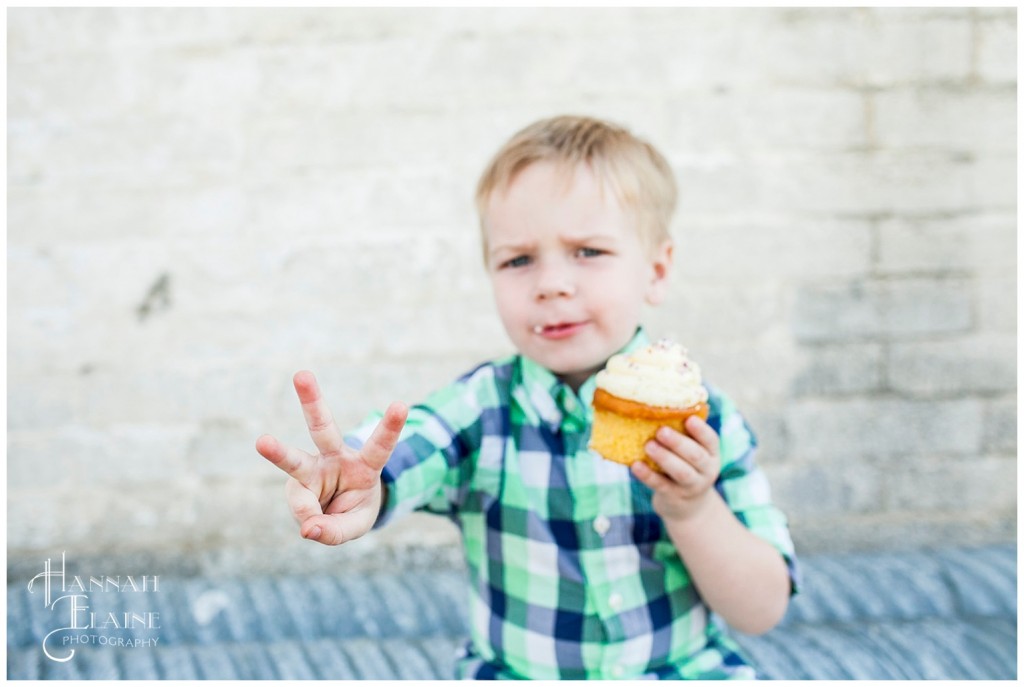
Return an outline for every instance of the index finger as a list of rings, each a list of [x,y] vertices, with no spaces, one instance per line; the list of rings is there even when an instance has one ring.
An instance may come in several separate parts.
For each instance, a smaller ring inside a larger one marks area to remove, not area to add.
[[[343,438],[323,397],[314,375],[309,371],[300,371],[293,376],[293,384],[299,398],[310,435],[315,444],[322,455],[335,455],[341,453],[344,446]]]
[[[257,439],[256,446],[257,452],[280,469],[303,484],[309,484],[315,475],[316,462],[314,457],[302,451],[283,444],[270,435],[263,435]]]

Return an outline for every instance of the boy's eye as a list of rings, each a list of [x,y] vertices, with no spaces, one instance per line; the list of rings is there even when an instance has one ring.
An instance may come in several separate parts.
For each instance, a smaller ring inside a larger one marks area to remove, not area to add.
[[[521,267],[528,265],[530,261],[529,256],[524,255],[520,255],[504,262],[498,267],[503,268],[510,267],[514,268]]]
[[[596,257],[604,254],[606,252],[601,250],[587,247],[581,247],[576,251],[577,257],[587,258],[592,257]]]

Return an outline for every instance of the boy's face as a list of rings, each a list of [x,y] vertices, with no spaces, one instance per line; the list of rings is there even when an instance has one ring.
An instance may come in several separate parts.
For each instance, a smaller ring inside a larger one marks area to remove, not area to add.
[[[576,389],[631,339],[640,321],[644,303],[656,305],[663,299],[671,266],[672,246],[669,240],[652,252],[641,243],[633,213],[627,212],[608,189],[603,190],[588,166],[580,165],[569,182],[554,162],[535,162],[519,173],[505,193],[494,193],[487,204],[484,220],[488,249],[487,264],[499,313],[508,335],[521,353],[543,365]]]

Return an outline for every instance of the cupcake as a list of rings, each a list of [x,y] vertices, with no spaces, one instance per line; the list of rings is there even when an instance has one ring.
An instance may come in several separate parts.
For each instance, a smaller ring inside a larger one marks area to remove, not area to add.
[[[708,417],[707,391],[702,384],[700,368],[690,359],[685,348],[666,339],[626,355],[614,355],[597,375],[593,400],[594,416],[589,447],[608,460],[627,465],[642,460],[659,472],[661,468],[645,454],[645,443],[654,438],[659,427],[668,426],[685,434],[684,423],[690,415],[699,415],[703,420]]]

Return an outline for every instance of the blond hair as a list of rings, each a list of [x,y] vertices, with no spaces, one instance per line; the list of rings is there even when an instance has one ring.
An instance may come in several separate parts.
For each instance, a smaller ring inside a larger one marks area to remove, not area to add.
[[[610,188],[623,208],[635,213],[640,239],[651,252],[669,238],[669,226],[676,203],[677,191],[673,173],[665,158],[651,145],[619,126],[590,117],[566,115],[540,120],[519,131],[496,153],[480,177],[475,196],[483,237],[485,257],[487,250],[484,217],[489,200],[495,192],[507,190],[519,172],[535,162],[552,161],[564,168],[568,180],[578,165],[586,163],[604,186]]]

